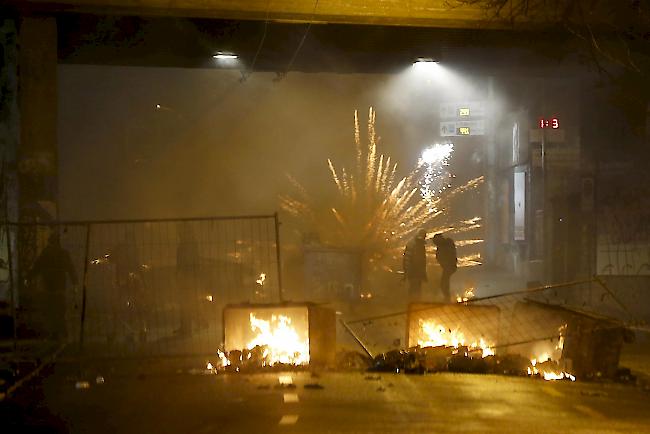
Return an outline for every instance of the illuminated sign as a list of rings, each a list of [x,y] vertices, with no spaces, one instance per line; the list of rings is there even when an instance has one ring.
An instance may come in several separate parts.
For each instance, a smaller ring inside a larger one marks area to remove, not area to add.
[[[485,135],[486,131],[486,122],[482,119],[475,120],[440,121],[440,136],[445,137],[459,136],[463,137],[472,136],[478,136]]]
[[[559,119],[555,117],[548,119],[543,118],[539,119],[538,124],[539,128],[543,128],[542,129],[546,128],[559,129]]]
[[[439,118],[442,120],[457,120],[461,119],[466,120],[469,118],[476,119],[484,118],[487,113],[487,104],[483,101],[459,101],[457,102],[446,102],[440,103],[439,110]]]

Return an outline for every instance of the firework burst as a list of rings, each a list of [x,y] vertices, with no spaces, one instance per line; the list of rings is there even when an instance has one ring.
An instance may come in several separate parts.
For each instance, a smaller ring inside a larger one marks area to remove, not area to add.
[[[328,158],[328,167],[337,192],[333,201],[325,206],[316,202],[304,187],[290,175],[289,179],[296,191],[294,196],[281,196],[281,208],[293,216],[299,218],[320,236],[321,241],[329,245],[361,251],[370,258],[398,257],[407,239],[419,228],[424,227],[431,237],[434,233],[463,234],[481,227],[481,219],[477,217],[448,224],[448,210],[452,199],[481,185],[484,177],[477,178],[452,189],[445,178],[445,188],[423,199],[418,193],[426,176],[426,165],[421,162],[407,176],[400,178],[396,176],[398,165],[389,157],[378,153],[375,127],[376,113],[371,107],[368,114],[367,130],[368,142],[366,146],[362,146],[358,114],[355,110],[354,123],[355,165],[351,170],[344,167],[339,168]],[[480,258],[476,253],[465,258],[459,258],[459,266],[477,264]],[[457,240],[458,247],[480,243],[480,239]]]
[[[450,159],[454,149],[454,145],[450,143],[445,144],[435,144],[425,149],[422,153],[417,165],[424,170],[423,175],[420,180],[420,193],[422,198],[430,204],[445,190],[451,187],[451,180],[454,176],[448,169]]]

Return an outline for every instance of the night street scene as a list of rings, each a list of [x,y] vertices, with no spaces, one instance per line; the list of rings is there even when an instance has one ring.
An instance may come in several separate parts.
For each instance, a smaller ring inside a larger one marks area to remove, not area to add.
[[[185,434],[299,433],[650,433],[650,0],[0,0],[0,207],[0,433]]]

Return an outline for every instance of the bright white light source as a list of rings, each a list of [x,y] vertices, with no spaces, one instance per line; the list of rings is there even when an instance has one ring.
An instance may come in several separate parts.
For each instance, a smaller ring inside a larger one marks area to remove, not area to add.
[[[222,52],[218,52],[212,56],[214,59],[223,60],[233,60],[238,58],[238,55],[231,53]]]
[[[155,106],[157,110],[161,109],[163,107],[159,104],[155,104],[157,105]]]
[[[427,148],[422,151],[421,158],[421,162],[425,164],[434,164],[438,163],[444,165],[448,165],[448,160],[451,155],[453,151],[453,144],[435,144]]]
[[[430,204],[430,212],[437,212],[436,204],[441,193],[451,186],[450,181],[453,175],[448,168],[450,159],[454,149],[453,144],[450,143],[446,144],[435,144],[423,150],[420,158],[418,162],[418,166],[423,167],[424,171],[423,178],[419,181],[421,197]]]

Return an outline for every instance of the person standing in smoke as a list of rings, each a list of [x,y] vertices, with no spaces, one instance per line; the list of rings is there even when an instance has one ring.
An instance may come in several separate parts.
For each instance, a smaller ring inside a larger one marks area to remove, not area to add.
[[[407,244],[403,254],[403,269],[405,277],[409,285],[409,296],[412,301],[419,298],[421,294],[421,288],[422,282],[427,282],[426,267],[426,258],[425,245],[426,231],[420,228],[413,239]]]
[[[450,296],[450,279],[452,274],[456,272],[457,268],[457,260],[456,249],[453,239],[445,237],[440,233],[433,236],[433,243],[436,247],[436,258],[442,269],[442,273],[440,283],[440,288],[445,302],[451,301]]]
[[[46,318],[49,335],[58,340],[63,340],[67,337],[66,322],[66,277],[74,286],[78,285],[77,276],[68,251],[61,247],[59,234],[55,231],[50,236],[47,244],[35,261],[33,266],[26,276],[29,281],[37,276],[41,277],[46,295],[45,296],[48,308]]]

